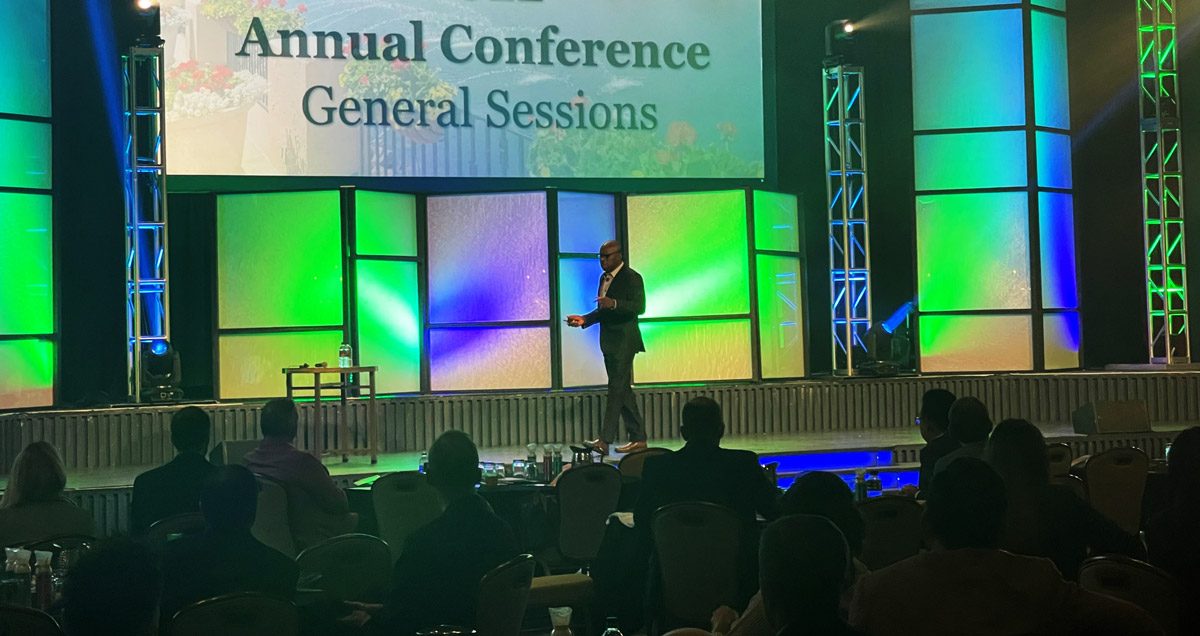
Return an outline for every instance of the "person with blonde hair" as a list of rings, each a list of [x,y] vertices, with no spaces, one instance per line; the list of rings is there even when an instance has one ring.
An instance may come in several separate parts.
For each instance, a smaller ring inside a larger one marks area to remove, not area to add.
[[[55,537],[74,535],[94,535],[94,523],[89,512],[80,508],[63,497],[66,477],[62,459],[54,446],[43,440],[28,445],[16,458],[11,469],[3,497],[0,501],[0,546],[17,546]]]

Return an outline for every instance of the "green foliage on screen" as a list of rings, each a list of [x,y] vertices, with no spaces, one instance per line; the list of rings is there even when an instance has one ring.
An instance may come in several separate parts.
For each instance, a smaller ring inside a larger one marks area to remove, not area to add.
[[[343,302],[340,204],[338,191],[232,195],[218,196],[217,227],[219,329],[238,328],[342,325],[343,321]]]
[[[0,367],[3,371],[0,387],[0,409],[30,408],[51,405],[54,401],[55,347],[52,341],[36,339],[0,340]]]
[[[1029,263],[1028,195],[1023,192],[933,195],[917,197],[918,286],[921,310],[927,312],[991,309],[1029,309],[1031,305]]]
[[[357,303],[359,358],[361,365],[379,366],[377,393],[398,393],[417,392],[420,388],[420,353],[421,329],[417,274],[417,264],[412,262],[358,260],[356,264],[357,272]]]
[[[726,320],[651,322],[640,325],[648,352],[635,357],[635,382],[640,383],[740,380],[752,377],[752,365],[750,345],[750,321],[744,319]]]
[[[800,236],[798,206],[797,196],[763,191],[753,191],[753,205],[755,248],[761,250],[792,252],[800,252]]]
[[[4,144],[4,150],[0,154],[0,186],[48,190],[52,188],[51,143],[51,128],[50,124],[15,120],[0,119],[0,137]]]
[[[49,334],[54,331],[54,295],[52,197],[45,195],[0,193],[0,268],[0,335]]]
[[[343,339],[342,330],[308,332],[248,334],[226,334],[218,337],[219,377],[219,399],[280,397],[285,395],[285,379],[282,368],[325,362],[330,366],[336,366],[338,348]],[[311,380],[306,380],[307,376],[302,376],[295,381],[297,386],[311,386]]]
[[[627,252],[631,265],[644,276],[647,298],[646,317],[674,317],[740,314],[749,313],[749,280],[746,196],[742,190],[683,194],[630,196],[627,203],[629,244]]]
[[[7,0],[0,3],[0,41],[5,43],[5,54],[0,56],[0,113],[47,117],[51,116],[48,0]],[[6,155],[13,148],[11,139],[5,137]]]
[[[357,255],[364,255],[417,257],[416,218],[416,199],[415,195],[366,191],[360,190],[356,192],[355,212],[356,216],[355,237]]]

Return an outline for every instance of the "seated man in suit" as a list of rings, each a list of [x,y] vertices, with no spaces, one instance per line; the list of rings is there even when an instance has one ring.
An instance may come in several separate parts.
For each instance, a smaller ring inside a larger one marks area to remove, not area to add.
[[[1051,560],[1015,555],[999,549],[1006,512],[1006,488],[1000,476],[980,459],[961,458],[935,476],[928,495],[925,522],[934,549],[858,578],[850,611],[850,625],[874,636],[904,635],[1098,634],[1146,635],[1163,633],[1146,612],[1130,604],[1089,592],[1063,579]]]
[[[257,509],[258,483],[254,475],[243,466],[221,466],[203,488],[200,504],[207,527],[203,534],[179,538],[166,544],[163,560],[164,582],[161,603],[161,619],[164,625],[181,609],[192,603],[215,596],[236,592],[258,592],[289,600],[294,598],[299,572],[295,562],[283,554],[259,542],[251,533]]]
[[[170,462],[137,476],[134,483],[131,507],[131,533],[136,536],[144,534],[153,523],[170,516],[199,511],[200,492],[206,480],[217,470],[205,457],[209,441],[211,424],[206,412],[194,405],[178,410],[171,418],[171,441],[178,454]]]
[[[253,473],[260,474],[280,482],[287,491],[290,522],[297,548],[301,550],[328,538],[353,531],[357,523],[357,515],[350,512],[345,494],[331,479],[329,472],[319,459],[310,454],[296,449],[292,443],[297,434],[298,416],[295,404],[292,400],[279,398],[268,401],[263,407],[260,416],[260,426],[263,438],[258,447],[246,456],[246,465]]]
[[[921,435],[927,444],[920,450],[920,463],[918,491],[927,491],[930,486],[937,461],[960,447],[960,443],[949,434],[949,412],[956,399],[954,394],[944,389],[932,389],[925,392],[922,398],[919,415],[917,419]]]
[[[651,554],[653,517],[658,509],[671,503],[697,501],[714,503],[731,509],[742,521],[746,529],[744,544],[740,548],[742,602],[748,600],[757,587],[757,547],[754,537],[756,514],[772,520],[776,515],[777,489],[767,478],[754,452],[720,448],[724,427],[720,405],[709,397],[696,397],[683,407],[680,431],[686,443],[681,450],[646,459],[638,500],[634,510],[634,522],[643,554]]]
[[[987,440],[994,426],[986,407],[979,399],[972,397],[965,397],[955,400],[948,413],[949,424],[948,435],[961,446],[946,454],[936,462],[934,469],[935,475],[943,470],[960,457],[982,458]]]
[[[478,588],[482,577],[492,569],[517,556],[518,551],[513,532],[476,491],[481,475],[477,449],[467,433],[451,430],[441,435],[429,449],[427,471],[430,484],[436,488],[446,502],[446,507],[441,516],[418,530],[406,540],[404,551],[396,563],[391,593],[381,615],[371,619],[368,625],[379,633],[406,635],[442,624],[473,627]]]

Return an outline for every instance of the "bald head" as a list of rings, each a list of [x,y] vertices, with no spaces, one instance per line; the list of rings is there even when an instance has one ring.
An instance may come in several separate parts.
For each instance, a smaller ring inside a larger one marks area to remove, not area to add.
[[[610,273],[619,267],[623,263],[622,246],[617,240],[611,240],[602,244],[599,251],[599,256],[600,264],[603,270]]]

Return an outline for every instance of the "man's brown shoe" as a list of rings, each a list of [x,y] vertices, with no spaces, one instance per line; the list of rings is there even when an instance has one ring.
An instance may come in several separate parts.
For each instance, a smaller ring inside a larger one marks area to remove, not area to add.
[[[617,453],[626,454],[648,449],[647,442],[643,440],[639,441],[632,441],[622,446],[617,447],[616,449]]]
[[[598,439],[590,441],[584,443],[584,447],[589,449],[597,453],[602,456],[607,456],[609,453],[609,444],[602,439]]]

